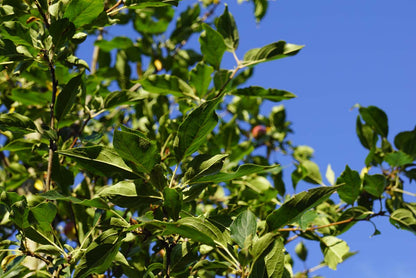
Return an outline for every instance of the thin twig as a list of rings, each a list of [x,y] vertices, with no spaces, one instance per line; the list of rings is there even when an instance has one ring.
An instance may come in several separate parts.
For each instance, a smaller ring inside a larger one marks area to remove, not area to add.
[[[169,188],[172,188],[174,182],[175,176],[176,178],[176,173],[179,167],[179,164],[177,164],[172,175],[172,176],[171,180],[169,184]]]
[[[397,188],[393,187],[391,190],[395,192],[397,192],[411,196],[416,197],[416,194],[411,192],[407,191]]]
[[[119,0],[115,5],[110,8],[106,10],[106,13],[109,13],[113,11],[114,10],[123,3],[123,0]]]
[[[38,10],[44,21],[46,28],[49,29],[50,25],[50,23],[48,18],[44,12],[43,12],[41,7],[38,1],[35,1],[35,4]]]
[[[351,217],[351,218],[344,220],[328,224],[320,226],[311,227],[304,230],[300,228],[284,228],[278,229],[279,232],[294,231],[310,231],[317,230],[319,229],[328,227],[342,224],[349,223],[353,221],[357,221],[355,218]]]
[[[90,120],[91,119],[91,115],[92,114],[88,113],[88,117],[87,118],[83,123],[81,127],[77,133],[78,133],[76,137],[74,139],[69,148],[70,148],[70,149],[74,147],[79,137],[82,133],[85,127]]]
[[[219,6],[220,2],[219,0],[217,3],[213,5],[213,7],[209,10],[201,17],[200,21],[201,23],[205,22],[208,18],[214,14],[216,8]],[[179,51],[180,50],[185,46],[188,41],[189,40],[185,39],[180,42],[175,49],[172,55],[172,56],[176,56]]]
[[[92,75],[96,73],[97,63],[100,49],[98,45],[94,46],[92,58],[91,67],[91,73]],[[99,33],[97,37],[97,41],[99,41],[103,39],[103,33],[104,29],[102,27],[100,28],[99,29]]]

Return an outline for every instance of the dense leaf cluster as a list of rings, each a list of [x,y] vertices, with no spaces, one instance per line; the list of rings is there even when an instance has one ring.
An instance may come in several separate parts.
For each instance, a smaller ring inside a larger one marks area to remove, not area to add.
[[[0,4],[0,129],[3,145],[0,150],[0,256],[2,277],[105,277],[170,277],[213,277],[234,274],[238,277],[309,277],[309,270],[294,273],[291,252],[284,247],[291,241],[301,239],[319,242],[322,250],[322,265],[333,269],[352,254],[347,244],[337,237],[359,221],[369,221],[376,216],[388,215],[391,223],[400,228],[416,233],[416,203],[407,202],[403,195],[415,195],[405,188],[405,180],[416,180],[416,130],[401,132],[394,138],[394,145],[388,141],[388,123],[386,114],[376,106],[360,107],[356,125],[359,141],[370,151],[360,173],[347,167],[337,179],[329,166],[326,175],[329,184],[325,184],[318,166],[312,161],[313,149],[307,146],[296,146],[288,138],[292,130],[283,105],[275,105],[268,116],[260,112],[259,107],[266,100],[275,103],[296,97],[285,90],[244,85],[253,73],[255,65],[295,55],[303,48],[280,40],[248,51],[242,58],[236,52],[240,40],[236,22],[227,7],[217,1],[205,0],[185,8],[175,17],[175,5],[187,5],[174,0],[2,0]],[[128,25],[133,27],[138,38],[119,36],[106,40],[106,31],[111,25]],[[285,184],[278,157],[289,156],[294,162],[291,185]],[[95,38],[91,64],[76,56],[88,36]],[[260,21],[267,11],[267,1],[253,0],[255,18]],[[307,259],[307,247],[300,240],[294,252],[302,261]],[[291,194],[301,180],[314,185],[312,189],[296,194]],[[222,57],[229,54],[235,58],[235,68],[222,68]],[[191,36],[198,37],[199,48],[187,48]]]

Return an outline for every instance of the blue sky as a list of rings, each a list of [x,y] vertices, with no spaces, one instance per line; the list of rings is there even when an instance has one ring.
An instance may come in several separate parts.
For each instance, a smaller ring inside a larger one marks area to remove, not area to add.
[[[389,118],[389,137],[391,141],[398,132],[412,129],[416,124],[416,70],[416,38],[414,30],[416,26],[416,0],[387,1],[383,0],[316,1],[306,0],[269,1],[269,10],[263,21],[258,24],[254,20],[251,3],[238,4],[234,1],[226,1],[237,22],[240,34],[240,44],[237,54],[241,59],[247,50],[281,40],[306,46],[297,56],[258,65],[250,84],[287,90],[296,94],[298,98],[284,103],[295,133],[290,137],[296,145],[307,144],[315,149],[315,159],[324,174],[329,163],[338,177],[347,164],[360,172],[367,152],[360,144],[355,133],[356,109],[350,109],[358,103],[364,106],[375,105],[384,110]],[[359,223],[341,237],[349,243],[351,250],[360,252],[339,266],[337,273],[327,269],[322,269],[313,274],[340,278],[353,276],[358,278],[413,277],[416,258],[416,241],[414,235],[409,232],[398,230],[388,223],[388,217],[374,220],[382,234],[369,239],[374,230],[370,223]],[[312,249],[307,262],[309,268],[319,264],[322,259],[318,244],[308,244]],[[88,61],[92,50],[87,48],[79,55]],[[233,58],[229,54],[223,66],[233,68]],[[130,35],[110,30],[105,39],[118,35]],[[294,267],[299,271],[304,266],[297,260]],[[287,245],[288,250],[293,252],[296,242]],[[182,0],[182,7],[194,2],[189,0]],[[407,190],[416,192],[414,182]],[[265,115],[272,106],[267,104],[264,108]],[[217,14],[222,13],[223,7],[218,7]],[[409,201],[416,202],[416,198],[410,198]]]

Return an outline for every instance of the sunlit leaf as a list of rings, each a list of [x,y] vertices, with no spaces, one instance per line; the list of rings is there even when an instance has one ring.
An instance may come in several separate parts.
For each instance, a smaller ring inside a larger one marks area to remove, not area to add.
[[[329,187],[319,187],[308,190],[297,194],[287,201],[278,209],[268,215],[266,221],[267,221],[268,229],[271,231],[282,227],[293,222],[298,218],[306,211],[315,206],[316,206],[324,201],[332,194],[343,186],[333,186]]]
[[[186,82],[179,78],[175,76],[167,75],[151,75],[146,78],[139,81],[143,88],[147,91],[151,93],[161,94],[166,95],[170,94],[179,97],[190,96],[195,95],[192,89]]]
[[[160,195],[153,189],[147,184],[139,180],[133,181],[122,181],[110,186],[107,186],[97,194],[101,197],[104,198],[121,207],[130,208],[140,208],[140,209],[148,207],[152,203],[156,203],[162,199]]]
[[[230,226],[230,231],[231,237],[241,248],[245,248],[244,243],[246,239],[250,236],[254,236],[256,232],[257,228],[256,217],[250,210],[245,210],[237,216]]]
[[[327,236],[322,238],[321,239],[321,248],[324,255],[324,260],[328,267],[334,270],[336,270],[339,263],[343,262],[349,251],[349,248],[345,241],[342,240],[332,236]]]
[[[386,154],[384,159],[390,166],[394,167],[398,167],[403,166],[407,164],[411,164],[412,163],[414,159],[409,155],[401,151],[399,151],[395,152]]]
[[[129,178],[137,178],[141,176],[137,173],[136,173],[128,166],[114,149],[107,147],[96,145],[98,146],[91,146],[87,147],[75,148],[67,150],[58,151],[59,154],[64,155],[69,157],[80,164],[80,166],[96,174],[104,176],[119,176]]]
[[[295,95],[289,92],[283,90],[273,89],[266,89],[261,87],[255,86],[249,86],[251,87],[241,88],[237,89],[230,92],[230,94],[242,96],[247,97],[258,97],[266,99],[271,101],[278,102],[284,100],[290,99],[296,97]]]
[[[303,46],[286,43],[285,41],[279,41],[274,43],[273,43],[260,48],[250,49],[245,55],[243,60],[242,65],[247,66],[252,66],[256,64],[295,55],[303,48]]]
[[[223,38],[220,34],[207,24],[202,24],[204,30],[201,34],[199,40],[201,47],[201,51],[204,57],[204,61],[212,65],[215,69],[219,69],[222,59],[222,57],[226,49],[226,45]]]
[[[129,162],[130,166],[139,172],[150,173],[153,167],[158,161],[160,156],[157,148],[156,143],[145,137],[145,135],[141,134],[137,131],[124,127],[123,127],[121,131],[117,129],[114,133],[114,137],[113,144],[115,149],[120,156],[124,159]]]
[[[177,136],[175,140],[174,147],[175,154],[177,161],[181,161],[184,157],[188,157],[198,150],[198,149],[206,140],[206,136],[214,129],[218,122],[218,118],[215,112],[217,105],[221,98],[217,98],[203,103],[190,113],[186,117],[179,127]]]
[[[2,113],[1,115],[0,113],[0,130],[5,131],[9,131],[19,133],[25,133],[23,134],[35,132],[36,128],[36,127],[33,121],[29,118],[23,115],[16,113],[10,113],[6,114]]]
[[[236,179],[253,174],[262,173],[266,172],[279,171],[280,170],[280,166],[276,165],[268,166],[257,165],[251,164],[243,164],[245,165],[241,165],[235,172],[226,173],[228,172],[221,172],[214,175],[202,177],[195,180],[191,183],[205,183],[210,182],[214,183],[219,182],[225,182],[227,181]]]
[[[76,27],[79,27],[90,23],[97,18],[100,13],[104,10],[104,6],[102,0],[72,0],[66,8],[64,16],[70,20]]]
[[[235,22],[234,18],[228,10],[228,6],[226,4],[223,14],[217,18],[216,23],[217,31],[223,36],[224,40],[226,46],[228,51],[234,51],[238,48],[239,42],[239,36],[236,23]]]

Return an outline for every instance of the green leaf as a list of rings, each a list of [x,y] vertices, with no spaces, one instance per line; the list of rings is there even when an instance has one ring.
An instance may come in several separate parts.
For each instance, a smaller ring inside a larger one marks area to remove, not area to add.
[[[328,198],[333,193],[343,187],[341,186],[332,186],[330,187],[317,187],[300,193],[295,195],[290,199],[283,204],[280,208],[274,211],[268,215],[266,221],[268,226],[268,230],[272,231],[282,227],[293,222],[298,218],[306,211],[313,207],[317,206]]]
[[[337,219],[337,223],[339,221],[347,220],[352,218],[356,220],[359,220],[364,219],[370,215],[374,214],[374,212],[370,211],[366,208],[362,206],[357,206],[348,209],[342,213],[340,217]],[[341,234],[345,232],[350,229],[353,225],[357,223],[357,221],[353,221],[346,223],[337,225],[337,234]]]
[[[41,203],[36,206],[31,208],[30,209],[30,213],[33,215],[37,222],[41,230],[46,231],[52,231],[52,223],[57,213],[57,209],[55,205],[51,203]]]
[[[386,179],[383,175],[379,174],[371,175],[365,174],[364,179],[363,186],[364,184],[363,189],[367,192],[376,197],[381,197],[387,184],[387,180]]]
[[[283,274],[284,270],[285,258],[284,245],[281,239],[279,238],[274,241],[274,243],[273,247],[270,251],[264,258],[267,273],[267,277],[272,278],[281,278]]]
[[[189,238],[197,242],[203,243],[212,246],[218,245],[225,249],[230,239],[224,234],[215,226],[207,220],[195,217],[185,217],[174,223],[170,223],[166,224],[166,229],[165,234],[179,234],[185,238]]]
[[[149,7],[161,7],[174,5],[172,6],[178,6],[179,0],[125,0],[125,5],[130,9],[141,9]]]
[[[307,257],[308,253],[308,251],[306,247],[303,242],[303,240],[296,245],[295,250],[296,255],[303,261],[305,261]]]
[[[168,181],[165,175],[165,173],[166,169],[160,164],[156,164],[158,165],[155,165],[150,174],[150,181],[154,187],[161,191],[168,185]]]
[[[177,136],[174,143],[174,149],[176,158],[178,162],[196,152],[199,148],[206,140],[207,135],[214,129],[218,122],[218,118],[215,113],[215,109],[221,98],[218,97],[208,101],[200,105],[190,113],[186,117],[179,127]]]
[[[409,155],[401,151],[399,151],[395,152],[389,153],[385,155],[384,159],[390,166],[395,167],[399,167],[407,165],[405,164],[410,164],[412,163],[414,159]]]
[[[256,18],[257,22],[259,22],[265,16],[268,6],[268,0],[252,0],[253,3],[254,1],[255,11],[254,9],[254,14]]]
[[[107,109],[116,107],[117,106],[125,104],[133,104],[137,102],[139,100],[144,99],[149,97],[149,94],[142,89],[141,90],[140,88],[138,92],[134,91],[134,92],[128,90],[116,91],[109,94],[105,97],[104,101],[104,105]]]
[[[202,154],[195,157],[189,164],[184,176],[184,180],[183,183],[189,183],[198,178],[218,173],[223,167],[224,161],[228,154],[222,154],[211,156],[206,154]]]
[[[163,75],[151,75],[144,79],[140,80],[142,87],[147,91],[151,93],[166,95],[170,94],[179,97],[190,96],[194,97],[194,92],[192,88],[184,81],[178,77],[165,74]]]
[[[137,12],[137,15],[134,19],[134,27],[139,33],[144,34],[161,34],[165,32],[168,27],[170,22],[171,22],[174,15],[174,10],[171,6],[161,7],[149,8]]]
[[[97,18],[100,13],[104,10],[104,3],[100,0],[72,0],[66,8],[64,15],[64,17],[68,18],[77,28],[90,23]]]
[[[158,202],[162,199],[161,197],[152,187],[140,180],[135,180],[133,181],[122,181],[110,186],[104,187],[104,189],[97,194],[101,197],[104,198],[121,207],[130,208],[140,208],[138,209],[148,208],[150,204]]]
[[[343,262],[346,257],[349,253],[349,248],[346,242],[333,236],[327,236],[320,239],[321,243],[321,249],[324,255],[324,261],[328,266],[330,268],[334,270],[336,270],[337,265],[342,262]]]
[[[183,201],[183,197],[182,192],[181,192],[176,189],[166,187],[163,192],[163,196],[164,202],[163,201],[164,210],[167,214],[169,216],[176,221],[179,217],[179,214],[182,208]]]
[[[230,234],[232,239],[242,248],[247,247],[244,244],[245,240],[250,236],[254,237],[256,233],[257,229],[257,227],[256,216],[249,210],[244,210],[244,211],[240,213],[232,223],[230,226]]]
[[[300,217],[298,221],[299,226],[300,230],[301,228],[304,232],[312,222],[318,217],[318,213],[317,212],[313,210],[308,210],[310,211],[307,211]]]
[[[108,177],[111,176],[118,176],[126,178],[137,178],[141,176],[137,173],[136,173],[128,166],[114,149],[108,147],[96,145],[98,146],[94,146],[84,147],[58,151],[59,154],[64,155],[69,157],[73,160],[79,163],[80,166],[95,174]]]
[[[171,269],[170,274],[174,277],[185,271],[187,271],[188,266],[193,262],[198,260],[195,250],[192,245],[188,242],[184,242],[174,246],[171,252],[170,257],[170,267]]]
[[[250,249],[250,254],[251,254],[253,258],[253,262],[254,262],[259,259],[268,248],[270,245],[274,243],[274,240],[277,235],[274,233],[270,233],[270,232],[265,234],[259,238],[255,241],[254,242],[251,251]]]
[[[348,204],[353,204],[358,197],[360,193],[361,183],[361,179],[359,173],[356,171],[351,170],[347,165],[345,169],[341,175],[337,180],[337,184],[344,184],[338,191],[340,198]]]
[[[81,259],[75,270],[74,274],[74,278],[85,278],[90,276],[90,274],[97,273],[102,273],[108,269],[111,265],[119,250],[122,240],[125,236],[124,233],[120,233],[119,231],[110,229],[105,231],[94,240],[88,247]]]
[[[73,23],[71,22],[66,18],[52,22],[49,28],[49,32],[52,37],[52,41],[53,41],[55,47],[58,49],[67,42],[74,36],[75,32],[75,27]]]
[[[416,218],[414,213],[413,212],[407,209],[402,208],[395,210],[390,216],[390,221],[395,227],[410,231],[415,234],[416,234]]]
[[[388,133],[388,121],[387,116],[384,111],[374,106],[369,106],[367,107],[360,107],[359,110],[361,116],[366,123],[372,128],[373,128],[376,133],[384,137],[387,137]]]
[[[55,116],[58,121],[62,119],[70,110],[74,104],[75,98],[80,91],[80,87],[82,83],[82,73],[75,77],[70,80],[64,87],[62,91],[57,97],[56,103],[55,106]]]
[[[36,128],[36,127],[33,121],[29,118],[23,115],[16,113],[10,113],[6,114],[0,114],[0,130],[5,131],[9,131],[13,133],[22,133],[24,134],[31,133],[35,132]]]
[[[378,139],[377,135],[370,126],[361,122],[360,116],[357,116],[356,125],[356,132],[361,144],[366,148],[370,150],[371,149],[376,146],[376,143]]]
[[[228,51],[232,52],[234,51],[238,48],[239,40],[239,36],[237,27],[234,18],[228,10],[228,6],[226,4],[223,14],[217,18],[216,22],[217,31],[223,36],[224,40],[226,46]]]
[[[198,97],[203,98],[206,94],[207,92],[212,79],[212,76],[211,76],[214,71],[213,67],[209,66],[202,62],[199,62],[190,72],[190,83],[193,88],[194,88],[195,93]]]
[[[225,182],[236,179],[246,176],[254,174],[258,174],[266,172],[276,171],[282,168],[278,165],[267,166],[250,164],[241,165],[235,172],[227,173],[223,172],[213,175],[199,178],[193,181],[192,184],[197,183],[214,183]]]
[[[18,139],[11,141],[5,146],[1,148],[0,147],[0,151],[10,151],[14,152],[25,151],[32,151],[32,150],[35,146],[35,145],[40,143],[39,141],[33,140],[24,139],[22,138],[23,139]]]
[[[320,172],[319,166],[314,162],[309,160],[305,160],[300,163],[299,167],[303,168],[304,171],[305,169],[305,175],[304,180],[307,182],[314,184],[322,184],[322,178]]]
[[[114,37],[111,41],[103,40],[99,40],[95,41],[94,45],[100,47],[100,50],[104,51],[109,52],[114,49],[123,49],[125,50],[133,46],[133,43],[130,38],[122,36],[116,36],[118,37]]]
[[[120,156],[124,159],[128,161],[127,164],[133,169],[139,172],[150,173],[156,163],[160,160],[160,156],[157,148],[156,143],[147,138],[142,134],[137,131],[124,127],[122,127],[122,130],[116,130],[114,133],[114,138],[113,142],[114,148]]]
[[[88,199],[86,199],[82,200],[72,196],[65,196],[54,190],[50,190],[50,191],[44,193],[40,195],[46,199],[51,200],[56,200],[69,202],[80,205],[84,206],[97,208],[104,209],[108,209],[108,206],[106,202],[100,198]]]
[[[50,100],[51,96],[50,98],[49,92],[40,92],[34,91],[30,89],[17,88],[13,88],[11,92],[10,98],[15,101],[17,101],[23,104],[24,105],[39,105],[46,106]]]
[[[215,69],[219,69],[222,59],[222,57],[226,49],[226,45],[223,38],[220,33],[216,31],[208,25],[204,23],[202,26],[204,30],[201,34],[199,40],[204,61],[212,65]]]
[[[277,102],[284,100],[290,99],[296,97],[295,95],[289,92],[283,90],[273,89],[266,89],[261,87],[255,86],[251,86],[249,87],[236,89],[230,92],[230,94],[247,97],[258,97],[272,101]]]
[[[249,178],[244,182],[246,182],[246,186],[254,191],[259,194],[263,194],[265,193],[272,188],[272,186],[269,180],[266,178],[262,176],[256,176]]]
[[[286,43],[285,41],[279,41],[274,43],[267,45],[261,48],[257,48],[249,50],[245,55],[242,64],[244,66],[252,66],[256,64],[283,58],[286,57],[296,55],[303,47],[303,46]]]
[[[408,131],[402,132],[398,134],[395,136],[394,143],[397,148],[405,153],[410,155],[414,158],[416,158],[416,143],[415,145],[416,139],[416,128],[412,131]]]

